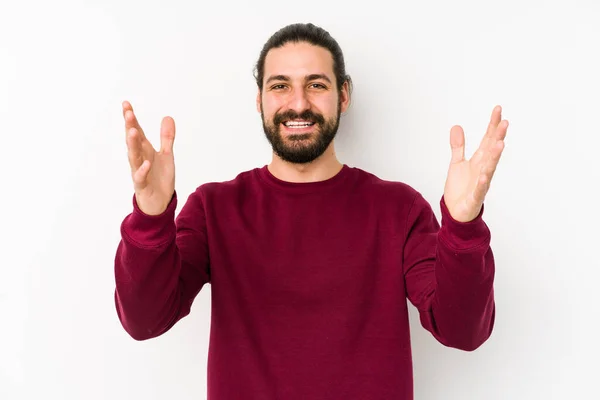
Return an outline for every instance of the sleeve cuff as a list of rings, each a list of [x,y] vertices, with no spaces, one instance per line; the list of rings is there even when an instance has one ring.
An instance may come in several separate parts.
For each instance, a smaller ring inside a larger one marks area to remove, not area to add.
[[[442,196],[440,202],[441,216],[441,228],[439,234],[442,240],[453,249],[458,250],[468,250],[479,246],[488,244],[490,240],[490,231],[483,219],[484,205],[477,217],[471,221],[467,222],[461,222],[456,220],[451,216]]]
[[[122,235],[138,246],[141,247],[155,247],[163,245],[169,242],[175,237],[176,229],[174,220],[177,203],[177,195],[175,191],[167,208],[162,214],[156,215],[149,215],[144,213],[139,207],[134,194],[132,199],[133,207],[133,212],[126,217],[121,226]]]

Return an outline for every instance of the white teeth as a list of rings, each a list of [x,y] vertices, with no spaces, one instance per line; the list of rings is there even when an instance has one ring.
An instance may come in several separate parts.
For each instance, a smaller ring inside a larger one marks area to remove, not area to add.
[[[287,127],[299,128],[306,127],[310,126],[314,124],[313,122],[295,121],[288,121],[284,123]]]

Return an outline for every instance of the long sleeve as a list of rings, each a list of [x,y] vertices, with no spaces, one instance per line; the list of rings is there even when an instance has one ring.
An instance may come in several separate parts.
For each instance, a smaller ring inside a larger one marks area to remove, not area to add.
[[[176,219],[177,193],[174,194],[170,204],[163,214],[155,216],[146,215],[138,207],[134,195],[133,204],[133,212],[126,217],[121,225],[121,239],[117,248],[115,260],[115,275],[116,287],[114,296],[117,315],[127,333],[136,340],[144,340],[159,336],[167,331],[179,320],[189,314],[193,300],[205,284],[210,281],[209,259],[204,210],[201,193],[199,189],[192,193]]]
[[[473,351],[483,344],[492,333],[495,315],[495,307],[493,285],[495,270],[494,258],[490,245],[490,232],[482,217],[483,211],[472,221],[465,223],[454,220],[449,213],[442,196],[440,203],[442,217],[440,226],[429,204],[421,195],[417,194],[408,216],[404,257],[404,272],[408,299],[418,309],[422,326],[426,329],[441,343],[447,346],[467,351]]]

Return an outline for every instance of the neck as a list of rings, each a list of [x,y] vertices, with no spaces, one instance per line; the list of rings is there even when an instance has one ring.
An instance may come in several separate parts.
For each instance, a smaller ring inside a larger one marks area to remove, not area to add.
[[[297,183],[314,182],[323,181],[331,178],[339,172],[343,166],[336,156],[332,145],[322,156],[310,163],[304,164],[295,164],[283,160],[274,154],[271,162],[268,166],[269,171],[277,178],[284,181]]]

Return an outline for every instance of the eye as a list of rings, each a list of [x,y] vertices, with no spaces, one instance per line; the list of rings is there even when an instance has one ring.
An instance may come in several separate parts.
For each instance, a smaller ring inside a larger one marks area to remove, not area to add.
[[[271,90],[280,90],[286,87],[282,84],[278,84],[273,86],[272,85]]]
[[[326,89],[326,86],[320,83],[311,83],[310,86],[311,88],[322,89]]]

